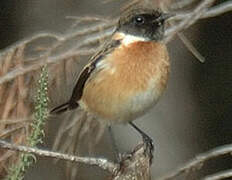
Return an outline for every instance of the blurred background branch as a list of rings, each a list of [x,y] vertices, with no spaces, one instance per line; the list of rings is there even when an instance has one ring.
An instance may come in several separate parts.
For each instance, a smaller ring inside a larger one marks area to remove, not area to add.
[[[222,48],[222,41],[230,40],[230,37],[224,37],[223,31],[232,28],[226,26],[217,31],[217,25],[210,29],[220,33],[212,37],[214,41],[212,49],[207,54],[209,61],[200,67],[196,62],[183,60],[192,58],[184,50],[180,43],[174,38],[176,33],[190,51],[201,61],[205,59],[192,43],[196,44],[195,39],[199,38],[200,47],[204,46],[206,50],[212,43],[201,45],[203,41],[208,42],[210,38],[200,38],[201,33],[205,32],[203,27],[198,26],[200,20],[222,15],[232,10],[232,1],[198,0],[135,0],[119,2],[114,0],[105,2],[90,1],[81,8],[82,0],[76,1],[79,6],[78,10],[72,8],[74,2],[70,0],[61,3],[58,9],[58,1],[51,1],[49,6],[41,1],[42,7],[38,8],[39,4],[25,2],[25,7],[21,4],[16,8],[20,13],[25,12],[36,13],[41,10],[40,14],[45,15],[36,27],[43,27],[42,22],[52,24],[55,30],[59,27],[64,28],[62,32],[50,30],[45,32],[43,28],[41,33],[34,33],[28,28],[24,31],[30,31],[30,36],[2,50],[0,56],[0,138],[8,139],[16,144],[24,144],[30,133],[29,125],[32,119],[33,100],[35,89],[35,83],[39,76],[39,71],[43,65],[48,64],[49,82],[49,97],[51,97],[51,107],[66,100],[70,95],[73,85],[80,70],[86,62],[81,59],[88,59],[112,33],[115,25],[120,14],[115,7],[121,7],[121,11],[139,5],[145,5],[151,7],[159,7],[165,11],[177,14],[166,28],[166,41],[170,47],[171,58],[179,61],[172,61],[173,70],[166,97],[146,118],[151,119],[156,118],[156,122],[144,121],[142,125],[149,131],[149,127],[153,137],[157,137],[158,145],[162,149],[157,152],[153,176],[163,172],[166,166],[165,173],[178,163],[185,161],[195,150],[194,146],[201,147],[203,141],[207,142],[206,148],[211,147],[215,144],[197,136],[211,130],[210,122],[206,124],[206,118],[212,123],[214,119],[220,118],[220,122],[229,123],[229,119],[220,116],[231,104],[231,95],[230,76],[231,63],[227,62],[223,67],[216,63],[228,59],[224,55],[231,53],[226,48],[231,50],[230,43],[226,43]],[[51,121],[45,128],[49,138],[46,143],[54,150],[70,154],[80,155],[88,153],[95,156],[111,156],[112,152],[104,135],[104,125],[94,118],[80,111],[76,111],[62,115],[58,118],[50,117]],[[18,159],[17,154],[11,151],[0,150],[0,178],[6,174],[7,167]],[[87,174],[91,180],[97,176],[84,173],[83,167],[77,167],[71,163],[65,163],[66,169],[65,176],[69,179],[83,178]],[[64,5],[68,6],[64,14],[59,16],[55,13],[51,20],[47,20],[52,12],[65,7]],[[119,138],[124,148],[128,149],[124,140],[130,136],[127,130],[125,137]],[[209,105],[197,101],[206,95],[209,97]],[[228,105],[217,108],[210,106],[216,102]],[[208,87],[204,86],[204,82],[212,82],[211,89],[216,90],[211,92]],[[63,23],[57,23],[56,19],[68,15]],[[201,115],[203,110],[213,115],[209,118]],[[29,22],[25,20],[25,24],[29,25],[37,22],[33,19]],[[191,33],[191,37],[183,35],[186,29]],[[108,14],[97,13],[97,7]],[[209,62],[214,62],[215,73]],[[163,138],[170,140],[170,136],[174,138],[166,143]],[[221,24],[230,23],[231,18]],[[220,134],[232,132],[229,129]],[[134,142],[134,135],[128,142]],[[223,95],[219,95],[219,90],[223,90]],[[46,7],[50,8],[45,16]],[[210,101],[211,93],[214,100]],[[199,97],[193,97],[199,92]],[[192,28],[193,23],[197,28]],[[212,108],[211,112],[206,107]],[[63,165],[60,171],[64,171]],[[62,166],[57,164],[56,168]],[[196,75],[199,70],[199,77]],[[215,97],[216,93],[220,98]],[[215,57],[218,61],[213,61]],[[201,82],[200,86],[196,82]],[[179,141],[176,137],[181,137]],[[22,17],[18,14],[17,18]],[[120,131],[119,135],[124,134]],[[200,90],[195,87],[199,86]]]
[[[216,173],[212,175],[210,175],[204,178],[203,180],[218,180],[222,179],[231,178],[232,176],[232,170],[227,170],[225,171],[221,171],[223,172]]]
[[[228,154],[230,155],[232,151],[232,146],[231,144],[223,146],[219,147],[218,147],[209,151],[198,155],[193,159],[188,162],[182,166],[178,168],[171,173],[164,176],[165,177],[158,178],[158,180],[170,180],[174,179],[179,176],[183,173],[187,173],[187,174],[193,171],[199,170],[206,162],[207,161],[217,158],[224,155]],[[212,180],[209,178],[214,178],[212,177],[208,177],[205,179]],[[232,177],[232,176],[229,176],[229,172],[226,177]],[[224,176],[221,176],[221,180],[222,178]],[[223,175],[225,173],[224,171]],[[219,178],[218,176],[217,178]],[[215,178],[215,175],[214,176]]]
[[[23,50],[26,46],[35,41],[41,38],[51,38],[56,41],[53,45],[49,48],[44,49],[42,54],[36,58],[26,60],[29,61],[34,61],[34,63],[25,67],[21,67],[14,69],[0,77],[0,84],[2,84],[16,78],[16,77],[35,70],[46,64],[57,63],[71,57],[81,55],[88,55],[92,54],[97,50],[94,48],[91,49],[87,48],[90,45],[95,44],[104,39],[108,38],[113,32],[113,28],[117,22],[116,19],[111,20],[99,17],[78,17],[74,18],[71,18],[77,21],[73,24],[76,26],[82,22],[86,23],[90,22],[97,21],[97,25],[94,25],[79,31],[72,32],[68,32],[65,34],[45,33],[41,33],[34,35],[30,38],[28,38],[10,47],[0,54],[1,58],[0,61],[4,61],[6,54],[11,53],[17,50]],[[232,1],[225,2],[218,5],[214,7],[211,7],[215,0],[204,0],[195,8],[190,11],[190,13],[178,14],[171,19],[174,21],[179,21],[166,30],[166,42],[170,41],[171,38],[178,32],[182,31],[190,26],[200,19],[205,18],[214,17],[232,10]],[[62,54],[56,55],[53,54],[55,51],[68,41],[72,40],[80,36],[86,36],[86,38],[78,41],[76,41],[75,47],[66,50]]]

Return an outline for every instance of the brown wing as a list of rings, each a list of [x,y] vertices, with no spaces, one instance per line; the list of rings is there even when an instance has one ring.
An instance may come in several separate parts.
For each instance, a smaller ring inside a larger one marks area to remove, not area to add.
[[[76,103],[80,100],[83,93],[83,89],[86,82],[90,76],[91,74],[94,70],[96,66],[97,62],[99,62],[103,56],[101,55],[98,56],[86,66],[84,68],[80,74],[78,78],[77,82],[73,90],[72,95],[69,102],[70,109],[72,109],[76,107],[78,103]]]
[[[111,52],[117,47],[120,45],[121,41],[119,40],[112,40],[111,42],[107,44],[97,53],[90,59],[90,63],[86,65],[82,71],[81,72],[78,78],[75,86],[73,90],[72,95],[69,101],[54,108],[51,111],[52,114],[59,114],[68,110],[74,109],[78,107],[78,102],[81,98],[86,81],[87,81],[91,74],[95,69],[98,62],[102,60],[102,58]]]
[[[104,56],[105,56],[111,52],[117,47],[120,45],[120,41],[118,40],[112,40],[110,44],[109,42],[106,46],[105,44],[105,48],[97,53],[97,54],[90,59],[90,63],[85,67],[78,78],[76,85],[74,88],[72,95],[70,99],[70,106],[74,105],[80,100],[83,93],[83,89],[85,85],[86,81],[87,81],[91,74],[95,69],[96,68],[96,64],[104,58]]]
[[[104,46],[102,50],[101,50],[95,55],[90,59],[90,63],[86,65],[79,75],[77,82],[73,90],[72,95],[69,101],[61,105],[54,108],[51,112],[52,113],[58,114],[67,111],[65,110],[69,110],[74,109],[78,107],[78,102],[81,98],[83,93],[84,86],[91,74],[95,70],[97,63],[103,59],[104,57],[105,56],[111,52],[117,47],[120,45],[121,41],[119,40],[112,40],[112,41]]]

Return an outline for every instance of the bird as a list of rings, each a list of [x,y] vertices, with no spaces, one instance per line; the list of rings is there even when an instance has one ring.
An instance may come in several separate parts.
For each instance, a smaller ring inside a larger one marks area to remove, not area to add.
[[[167,85],[170,68],[168,49],[163,41],[164,35],[165,22],[173,15],[163,12],[159,9],[141,8],[136,8],[126,13],[120,17],[116,27],[110,38],[104,44],[98,52],[90,58],[89,62],[80,73],[70,98],[67,102],[56,107],[51,110],[51,114],[58,114],[81,107],[80,108],[92,114],[100,119],[110,127],[115,124],[129,124],[139,132],[151,151],[153,150],[153,141],[148,135],[137,127],[132,121],[143,115],[155,105],[165,90]]]

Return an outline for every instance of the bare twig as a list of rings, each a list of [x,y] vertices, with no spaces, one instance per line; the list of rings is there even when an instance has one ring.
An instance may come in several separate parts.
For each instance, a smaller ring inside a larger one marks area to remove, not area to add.
[[[71,154],[80,154],[81,150],[83,150],[83,147],[88,146],[88,151],[93,151],[93,147],[98,143],[100,139],[103,135],[105,128],[103,127],[105,127],[104,123],[99,123],[95,118],[91,116],[87,116],[87,114],[81,110],[74,113],[69,113],[62,122],[56,136],[55,141],[53,146],[53,150],[57,151],[58,150],[64,153]],[[67,171],[68,172],[72,171],[72,173],[67,173],[71,175],[73,176],[71,177],[75,177],[78,172],[78,166],[75,164],[67,162],[65,166]],[[55,159],[55,163],[57,160],[59,159]],[[65,141],[62,140],[65,138]]]
[[[134,149],[132,153],[128,154],[124,154],[122,161],[120,162],[120,166],[105,159],[100,158],[82,157],[50,151],[24,146],[12,144],[2,140],[0,140],[0,147],[3,148],[7,149],[26,153],[30,153],[41,156],[55,158],[72,162],[81,163],[86,164],[92,166],[96,166],[104,170],[108,171],[111,175],[111,179],[114,180],[126,180],[130,179],[139,180],[146,180],[150,179],[150,157],[151,159],[150,154],[147,150],[145,144],[140,144]]]
[[[198,51],[189,40],[185,37],[183,33],[179,32],[181,33],[177,33],[178,36],[187,48],[200,62],[204,63],[205,61],[205,59]]]
[[[31,121],[31,118],[21,118],[23,119],[17,118],[19,119],[2,119],[0,120],[0,124],[8,124],[6,125],[13,124],[22,123],[26,122]]]
[[[109,172],[113,175],[112,180],[123,180],[129,177],[137,177],[139,176],[144,178],[142,179],[146,179],[144,175],[148,178],[150,174],[149,166],[150,166],[149,160],[149,156],[144,153],[144,146],[139,145],[133,153],[121,162],[121,167],[123,167],[122,171],[118,170],[119,166],[105,159],[99,158],[81,157],[50,151],[34,148],[12,144],[2,140],[0,140],[0,147],[16,151],[36,154],[37,155],[46,157],[50,157],[73,162],[81,163],[85,164],[99,167]],[[197,169],[203,165],[207,161],[214,158],[227,154],[231,154],[232,150],[232,144],[222,146],[214,149],[208,152],[200,154],[190,161],[183,166],[179,168],[173,172],[165,176],[157,179],[160,180],[167,180],[172,179],[184,173],[192,170]],[[223,178],[232,177],[232,170],[221,172],[207,177],[203,180],[217,180]],[[139,168],[139,165],[143,164],[144,163],[147,165],[141,166],[144,168]],[[135,168],[138,170],[134,171],[134,169]]]
[[[61,34],[46,32],[40,32],[42,33],[37,33],[28,38],[26,38],[22,40],[7,48],[3,51],[0,53],[0,57],[1,57],[6,53],[10,51],[12,51],[12,52],[20,46],[22,46],[28,43],[40,38],[47,37],[54,38],[61,41],[64,40],[64,39]],[[5,59],[0,59],[0,62],[4,60]]]
[[[165,34],[166,34],[166,42],[170,41],[171,39],[176,33],[181,31],[187,28],[193,24],[206,12],[207,12],[207,8],[211,6],[214,2],[216,0],[204,0],[195,8],[191,14],[191,16],[186,16],[184,20],[172,27],[167,30]]]
[[[2,119],[15,119],[15,116],[11,116],[13,107],[19,107],[19,103],[15,103],[15,99],[18,98],[17,91],[20,89],[31,87],[26,85],[27,81],[25,79],[29,80],[31,85],[33,82],[34,74],[30,72],[38,70],[42,66],[46,64],[54,64],[53,68],[59,63],[63,61],[66,66],[68,63],[71,64],[69,60],[73,63],[73,59],[79,56],[85,55],[89,55],[95,52],[97,47],[103,39],[108,38],[112,33],[116,20],[109,21],[108,19],[102,19],[99,17],[85,17],[83,18],[73,18],[76,23],[73,27],[63,34],[49,33],[39,33],[23,40],[4,50],[0,55],[0,66],[5,68],[0,69],[0,94],[4,94],[4,92],[11,88],[4,101],[2,99],[4,106]],[[202,58],[200,54],[199,54],[189,41],[179,33],[190,26],[200,19],[217,16],[224,13],[232,10],[232,2],[231,0],[212,7],[212,5],[215,0],[201,0],[199,4],[189,12],[181,13],[174,17],[173,18],[174,22],[166,32],[166,42],[172,39],[174,35],[178,34],[185,44],[196,56]],[[37,51],[40,48],[40,54],[32,57],[24,57],[26,47],[30,47],[30,44],[41,38],[47,38],[53,42],[51,46],[44,48],[45,47],[37,47]],[[70,130],[72,138],[78,136],[77,141],[81,138],[86,131],[76,133],[74,129],[80,129],[76,127],[72,129],[71,127],[74,123],[76,125],[77,121],[71,121],[68,123],[64,123],[64,129],[68,131],[62,131],[62,133],[66,133]],[[62,150],[67,150],[67,146],[71,148],[65,153],[76,153],[77,142],[73,145],[74,140],[70,139],[65,142]],[[198,0],[179,0],[178,9],[194,4],[194,6],[197,4]],[[127,7],[131,7],[146,1],[134,0],[129,3]],[[75,42],[71,47],[63,48],[67,42],[73,41],[74,38]],[[84,22],[93,23],[81,29],[79,25]],[[6,128],[7,121],[3,121],[0,126],[3,130]],[[13,121],[12,120],[11,126],[19,124]],[[27,116],[20,116],[22,119]],[[24,76],[29,74],[26,79]],[[176,9],[171,7],[167,9]],[[77,24],[79,28],[75,28]],[[22,79],[24,83],[20,83]],[[87,128],[83,125],[83,129]],[[55,79],[51,77],[52,81]],[[57,77],[55,80],[57,84]],[[146,0],[147,3],[150,0]]]
[[[216,173],[212,175],[210,175],[202,179],[203,180],[219,180],[227,178],[231,178],[232,176],[232,169],[228,170],[227,170]]]
[[[179,31],[186,26],[185,29],[199,19],[208,18],[216,16],[220,14],[222,14],[232,10],[232,1],[230,1],[223,3],[211,8],[208,8],[207,11],[206,11],[200,15],[199,12],[205,10],[204,8],[198,8],[200,7],[204,7],[205,5],[206,9],[211,4],[209,0],[208,2],[204,3],[204,2],[199,6],[195,9],[195,11],[187,13],[180,13],[173,17],[172,20],[183,20],[179,25],[179,26],[183,26],[178,30],[178,25],[172,25],[166,32],[166,42],[170,41],[172,37],[173,36],[171,32],[176,32],[178,36],[185,45],[200,62],[204,62],[206,60],[205,59],[197,50],[187,38],[180,32],[177,31]],[[184,23],[185,19],[186,19],[190,18],[192,22],[187,22],[187,20],[186,20],[186,24]],[[182,2],[190,2],[192,1],[187,1],[183,0]],[[197,15],[193,21],[193,17],[197,14]]]
[[[11,150],[28,153],[32,153],[36,155],[47,157],[56,158],[73,162],[81,163],[94,166],[100,167],[100,168],[109,172],[112,174],[115,174],[118,170],[118,165],[108,161],[108,160],[100,158],[82,157],[75,156],[56,152],[38,149],[25,146],[18,145],[12,144],[2,140],[0,140],[0,147]]]
[[[4,138],[11,135],[12,133],[13,132],[14,132],[21,129],[25,127],[25,125],[23,124],[19,124],[21,125],[15,126],[15,127],[3,130],[2,131],[0,134],[0,138]]]
[[[96,21],[100,21],[104,22],[109,23],[109,19],[103,18],[105,17],[91,16],[80,17],[74,16],[66,16],[67,19],[71,19],[76,21],[78,23],[84,22],[88,21],[86,22],[90,21],[91,22]]]
[[[88,50],[87,52],[82,50],[77,51],[77,50],[70,49],[70,50],[66,52],[61,55],[57,56],[47,57],[47,55],[44,57],[39,58],[37,59],[37,63],[32,64],[29,66],[19,67],[9,72],[2,77],[0,79],[0,85],[14,79],[16,77],[32,71],[36,70],[40,68],[44,65],[46,64],[57,63],[66,59],[67,58],[77,55],[87,55],[92,53],[91,49],[90,51]],[[111,35],[112,34],[112,30],[110,31],[108,31],[103,34],[101,33],[97,33],[84,40],[80,44],[75,46],[75,49],[77,49],[83,46],[87,46],[89,44],[94,43],[98,41]],[[96,50],[95,48],[95,50],[94,53]]]
[[[172,4],[171,9],[178,9],[183,8],[190,5],[196,1],[197,0],[179,0],[175,3],[173,3],[173,6]]]
[[[159,180],[169,180],[182,174],[198,168],[199,167],[201,167],[205,162],[209,160],[223,155],[230,154],[232,153],[232,144],[227,144],[229,145],[223,145],[225,146],[218,147],[209,151],[198,155],[193,159],[188,162],[182,166],[178,168],[172,172],[160,178],[157,179]]]
[[[52,37],[58,40],[59,42],[57,46],[63,42],[73,38],[74,37],[80,35],[95,33],[84,40],[80,42],[75,45],[75,49],[71,49],[67,52],[58,57],[53,57],[47,56],[49,53],[45,56],[39,58],[37,63],[31,65],[27,67],[20,67],[9,72],[0,78],[0,85],[11,80],[20,75],[36,70],[45,64],[56,63],[62,61],[68,54],[70,58],[70,56],[87,54],[87,52],[83,53],[81,50],[77,51],[75,50],[85,46],[97,42],[101,39],[103,39],[111,35],[112,31],[112,26],[117,21],[113,20],[112,22],[108,24],[104,22],[99,22],[102,24],[98,24],[94,27],[88,28],[83,31],[79,31],[69,34],[63,36],[58,34],[50,33],[41,33],[26,39],[23,41],[11,47],[9,50],[13,50],[20,45],[25,44],[41,37]],[[215,0],[203,0],[191,13],[179,14],[172,20],[182,20],[180,23],[172,26],[166,31],[166,42],[170,41],[173,36],[178,32],[182,31],[182,30],[187,28],[198,20],[198,19],[211,17],[216,16],[229,11],[232,9],[232,3],[231,1],[223,3],[215,7],[208,9]],[[104,30],[100,33],[96,33],[101,28]],[[48,52],[50,52],[56,47],[54,47]],[[45,58],[48,58],[48,60],[44,61]]]
[[[216,6],[210,8],[203,14],[202,15],[200,18],[201,19],[209,18],[213,17],[226,13],[230,11],[232,11],[232,1],[229,1],[222,3]],[[178,13],[174,18],[173,16],[172,20],[181,20],[187,18],[185,17],[190,17],[192,16],[192,12],[187,12],[189,13]]]
[[[222,3],[217,6],[213,7],[214,8],[209,9],[209,11],[204,14],[203,17],[206,18],[214,17],[228,12],[231,11],[232,11],[232,1],[228,1],[223,3]]]

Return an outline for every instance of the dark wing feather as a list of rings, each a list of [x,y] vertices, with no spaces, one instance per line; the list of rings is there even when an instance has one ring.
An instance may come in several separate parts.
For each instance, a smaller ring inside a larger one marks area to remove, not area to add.
[[[69,108],[69,102],[62,104],[54,108],[49,112],[52,114],[59,114],[64,112],[68,110]]]
[[[83,89],[86,82],[90,76],[92,72],[95,68],[97,63],[102,57],[103,56],[99,56],[96,60],[87,65],[80,74],[80,77],[79,75],[78,80],[73,90],[72,95],[69,102],[71,109],[74,109],[71,107],[75,107],[75,106],[77,103],[81,98],[83,93]]]
[[[111,42],[105,45],[105,47],[90,59],[90,63],[84,67],[78,78],[77,82],[73,90],[72,95],[69,101],[53,109],[51,112],[52,113],[58,114],[64,112],[64,111],[74,109],[78,107],[78,102],[81,98],[83,93],[83,91],[85,84],[93,71],[95,70],[97,62],[98,63],[105,56],[111,52],[117,47],[120,45],[120,40],[112,40]]]
[[[75,87],[74,88],[72,95],[70,99],[70,106],[74,105],[81,99],[83,92],[84,87],[86,82],[90,76],[93,71],[95,70],[96,66],[96,64],[104,58],[104,56],[105,56],[111,52],[117,47],[120,45],[120,41],[118,40],[114,40],[109,43],[100,51],[94,56],[90,59],[90,63],[85,67],[78,78],[78,80]]]

